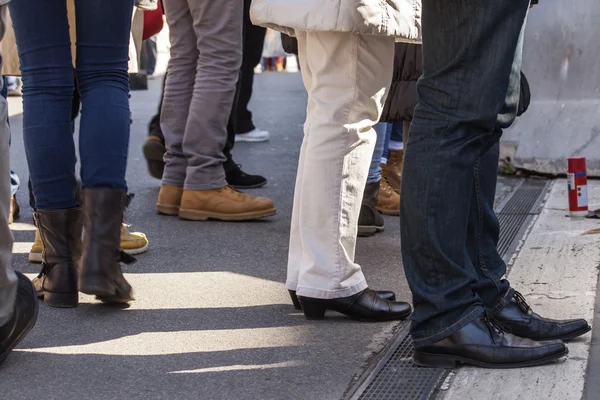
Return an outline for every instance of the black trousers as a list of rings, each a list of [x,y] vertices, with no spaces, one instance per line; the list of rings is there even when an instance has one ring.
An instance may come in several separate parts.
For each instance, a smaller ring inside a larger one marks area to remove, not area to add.
[[[234,113],[234,132],[239,134],[249,132],[255,129],[252,119],[252,114],[248,109],[248,105],[252,95],[254,76],[254,69],[261,59],[266,31],[263,27],[253,25],[250,19],[249,12],[251,0],[244,0],[243,58],[240,74],[239,96],[237,102],[237,106]]]

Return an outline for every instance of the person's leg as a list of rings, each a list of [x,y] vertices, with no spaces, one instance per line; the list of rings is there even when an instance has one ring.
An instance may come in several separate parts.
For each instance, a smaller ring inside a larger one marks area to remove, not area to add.
[[[391,124],[392,128],[391,129],[385,175],[390,184],[396,192],[399,192],[402,179],[402,170],[404,154],[403,135],[403,121],[396,121]]]
[[[32,187],[37,209],[69,209],[77,206],[75,195],[76,188],[75,169],[76,157],[72,132],[71,111],[74,82],[66,4],[63,0],[36,1],[34,8],[29,2],[13,2],[9,4],[19,52],[23,82],[23,133]]]
[[[387,161],[389,154],[389,146],[393,127],[393,123],[386,123],[386,128],[384,144],[381,160],[381,162],[384,166],[387,162]]]
[[[311,76],[305,83],[309,98],[304,143],[304,157],[299,175],[302,189],[296,199],[296,212],[303,217],[297,219],[302,249],[300,259],[292,260],[298,253],[290,253],[289,263],[298,263],[300,271],[297,288],[299,296],[329,299],[351,296],[364,290],[367,286],[360,267],[354,261],[359,210],[376,139],[376,134],[372,127],[378,121],[391,79],[394,43],[391,38],[351,35],[340,33],[307,32],[299,36],[299,47],[301,51],[302,74]],[[313,106],[318,103],[330,105],[326,108]],[[335,115],[346,117],[336,119]]]
[[[263,27],[253,25],[249,16],[251,0],[244,0],[244,24],[243,55],[240,79],[241,82],[239,96],[235,110],[234,123],[235,133],[240,134],[245,134],[257,128],[253,125],[252,114],[247,108],[251,98],[254,78],[254,69],[261,59],[266,29]]]
[[[199,55],[196,35],[193,28],[193,19],[186,0],[167,0],[163,2],[170,31],[170,55],[169,68],[164,87],[160,117],[160,125],[165,141],[167,151],[164,156],[165,165],[162,184],[183,189],[188,161],[183,149],[183,142],[193,94]],[[198,131],[197,135],[204,134]]]
[[[11,318],[13,314],[17,289],[17,276],[11,268],[13,237],[8,225],[10,192],[10,183],[8,179],[1,179],[0,182],[0,327],[6,324]],[[7,103],[4,97],[0,97],[0,175],[7,177],[10,171],[9,164],[9,148],[10,134],[7,122]],[[0,5],[0,12],[3,12],[4,7]]]
[[[156,67],[157,57],[157,35],[153,35],[144,42],[146,50],[146,55],[147,59],[146,64],[146,72],[149,77],[153,76]]]
[[[474,190],[474,169],[477,162],[499,139],[493,132],[507,93],[512,64],[528,4],[527,0],[509,4],[499,0],[489,0],[468,4],[459,0],[441,2],[426,0],[423,5],[424,74],[418,85],[419,102],[411,127],[403,173],[401,215],[402,252],[406,274],[413,295],[415,310],[412,317],[411,334],[417,348],[440,341],[469,324],[483,313],[483,302],[472,289],[478,279],[477,271],[467,253],[466,240],[471,201],[470,193]],[[499,45],[491,47],[486,44],[491,41]]]
[[[95,295],[105,303],[122,303],[133,300],[132,288],[125,279],[120,265],[121,257],[120,240],[124,209],[127,204],[127,189],[125,177],[128,153],[130,126],[128,63],[129,40],[134,0],[75,0],[77,42],[77,54],[76,67],[77,83],[81,98],[80,146],[84,225],[84,237],[80,284],[81,291],[87,294]]]

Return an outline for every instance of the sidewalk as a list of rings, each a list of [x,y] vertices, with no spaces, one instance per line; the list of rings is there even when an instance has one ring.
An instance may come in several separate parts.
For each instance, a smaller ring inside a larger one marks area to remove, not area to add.
[[[568,216],[567,185],[566,180],[556,180],[542,212],[532,228],[511,266],[508,275],[511,284],[526,297],[534,311],[544,316],[556,318],[585,318],[592,322],[594,311],[600,255],[600,235],[585,233],[600,227],[599,219],[571,220]],[[516,370],[486,370],[467,367],[461,368],[450,374],[446,382],[447,389],[440,397],[444,399],[478,400],[483,399],[506,400],[521,399],[582,400],[586,381],[592,333],[590,333],[568,344],[570,354],[566,361],[541,367]],[[600,206],[600,181],[590,181],[589,188],[590,210]],[[597,393],[588,398],[595,399],[600,397]],[[597,365],[589,365],[595,370]]]

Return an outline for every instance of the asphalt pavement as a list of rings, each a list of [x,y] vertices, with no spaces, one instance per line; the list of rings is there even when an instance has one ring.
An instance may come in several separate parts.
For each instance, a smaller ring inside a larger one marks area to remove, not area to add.
[[[160,183],[148,174],[141,149],[147,133],[147,124],[157,108],[162,80],[159,76],[150,82],[150,90],[131,93],[132,124],[127,180],[135,198],[126,216],[133,230],[146,233],[151,241],[148,252],[139,256],[136,264],[124,268],[136,292],[136,301],[127,309],[117,309],[101,305],[91,297],[81,295],[81,305],[75,309],[55,309],[42,305],[36,327],[0,370],[0,399],[339,399],[375,353],[380,350],[398,327],[398,323],[357,324],[333,314],[328,321],[310,322],[294,310],[284,286],[294,182],[305,114],[306,97],[299,73],[264,73],[256,76],[252,106],[257,126],[271,132],[271,141],[260,144],[236,144],[233,155],[246,172],[264,174],[268,179],[268,186],[250,193],[271,197],[278,208],[277,216],[263,221],[238,223],[181,221],[177,218],[157,215],[154,210]],[[359,239],[356,259],[363,267],[371,287],[394,290],[400,300],[411,301],[401,264],[398,217],[386,217],[386,231],[376,237]],[[34,236],[26,185],[17,194],[23,213],[12,229],[16,239],[14,267],[35,277],[41,267],[27,262],[27,253]],[[12,133],[11,163],[23,181],[27,182],[27,168],[22,139],[20,97],[9,98]]]

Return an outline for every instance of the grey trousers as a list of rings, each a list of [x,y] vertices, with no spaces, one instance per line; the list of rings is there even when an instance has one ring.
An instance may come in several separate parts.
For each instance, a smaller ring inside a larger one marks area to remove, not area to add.
[[[166,164],[162,184],[183,187],[188,190],[207,190],[220,188],[226,185],[223,163],[225,159],[223,152],[227,136],[227,125],[233,102],[242,56],[243,0],[163,0],[170,32],[171,54],[161,113],[161,127],[165,137],[167,151],[164,158]]]
[[[7,101],[2,97],[0,97],[0,176],[5,178],[0,180],[0,326],[4,325],[12,316],[17,287],[17,278],[14,272],[11,268],[13,237],[8,224],[8,219],[10,206],[11,188],[10,180],[6,177],[10,177],[9,158],[9,148],[10,134],[7,119]],[[7,5],[0,5],[0,40],[4,33],[4,17]],[[4,83],[0,78],[0,89]]]

